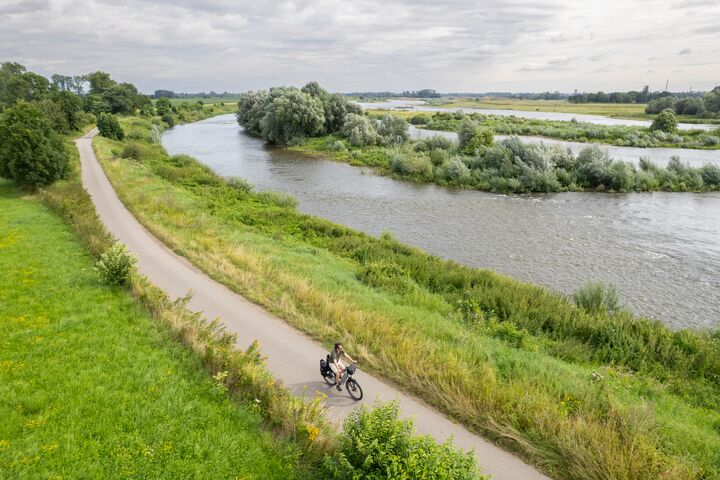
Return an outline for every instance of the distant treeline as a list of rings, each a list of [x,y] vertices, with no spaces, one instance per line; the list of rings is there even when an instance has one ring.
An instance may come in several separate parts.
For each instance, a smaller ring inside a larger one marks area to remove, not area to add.
[[[444,93],[440,93],[433,89],[424,89],[417,91],[404,91],[400,93],[396,92],[383,91],[375,92],[352,92],[344,93],[343,95],[365,99],[397,98],[400,97],[423,98],[457,97],[462,98],[500,97],[507,98],[530,99],[555,100],[564,99],[568,98],[569,94],[556,91],[555,92],[527,93],[497,92],[473,93],[462,93],[458,92]]]
[[[190,93],[176,92],[169,90],[159,89],[161,90],[155,90],[151,97],[155,99],[163,98],[176,99],[201,98],[214,98],[239,97],[241,93],[225,92],[219,93],[214,91],[206,92]]]
[[[572,103],[647,103],[662,97],[672,96],[678,98],[701,97],[705,92],[676,92],[660,91],[650,92],[649,86],[645,86],[641,91],[611,92],[607,93],[602,91],[585,93],[574,93],[568,97],[568,101]]]
[[[720,118],[720,86],[716,86],[713,90],[702,95],[681,97],[675,94],[666,94],[649,102],[646,107],[645,112],[649,114],[656,114],[661,112],[666,109],[672,109],[676,114],[693,115],[702,118]]]

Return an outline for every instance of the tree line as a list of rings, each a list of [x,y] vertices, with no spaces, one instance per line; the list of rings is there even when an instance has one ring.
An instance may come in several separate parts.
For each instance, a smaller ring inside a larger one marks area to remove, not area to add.
[[[701,96],[683,98],[672,95],[666,95],[650,101],[646,107],[645,112],[649,114],[656,114],[666,110],[671,110],[675,113],[679,114],[696,116],[703,118],[720,118],[720,86],[716,86],[713,90]]]
[[[3,62],[0,66],[0,176],[14,180],[18,184],[33,187],[47,185],[66,176],[69,158],[63,136],[79,129],[84,125],[97,122],[103,134],[116,137],[122,134],[114,114],[132,114],[139,111],[145,114],[154,114],[154,108],[150,99],[140,93],[132,83],[118,83],[106,72],[97,71],[88,74],[71,76],[55,74],[49,79],[30,71],[23,65],[13,62]]]

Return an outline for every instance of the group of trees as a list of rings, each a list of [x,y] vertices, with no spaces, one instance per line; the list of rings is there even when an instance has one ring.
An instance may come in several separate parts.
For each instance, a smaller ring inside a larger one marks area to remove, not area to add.
[[[49,184],[63,177],[67,173],[69,157],[62,135],[67,134],[96,119],[103,132],[115,138],[122,138],[122,131],[113,114],[131,114],[139,109],[147,113],[152,110],[151,100],[140,94],[134,85],[127,83],[118,83],[105,72],[95,72],[85,75],[53,75],[50,80],[27,69],[18,63],[5,62],[0,65],[0,176],[14,180],[18,184],[35,187]],[[85,92],[86,85],[90,89]]]
[[[700,97],[686,97],[682,98],[669,94],[650,101],[646,107],[645,112],[649,114],[656,114],[668,109],[678,114],[689,115],[711,118],[720,116],[720,86],[716,86],[714,89]]]
[[[276,87],[255,92],[250,91],[241,95],[238,104],[237,121],[250,133],[262,136],[269,142],[284,145],[296,144],[306,137],[312,137],[328,133],[335,133],[341,130],[348,114],[362,114],[360,107],[339,94],[331,94],[321,88],[317,82],[311,82],[300,89],[293,87]]]

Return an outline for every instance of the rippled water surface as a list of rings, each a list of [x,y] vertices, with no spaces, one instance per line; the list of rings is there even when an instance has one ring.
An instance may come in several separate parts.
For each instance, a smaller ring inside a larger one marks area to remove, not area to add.
[[[262,140],[245,135],[231,114],[179,127],[165,132],[162,142],[170,153],[188,153],[223,175],[243,176],[259,188],[289,192],[299,200],[301,210],[376,235],[388,230],[405,243],[416,245],[432,253],[473,266],[491,268],[522,280],[539,283],[563,292],[571,292],[588,279],[611,282],[617,286],[626,305],[638,313],[659,318],[672,327],[708,327],[720,324],[720,194],[678,194],[668,193],[626,194],[574,193],[510,196],[407,183],[375,175],[370,170],[328,161],[309,159],[291,152],[267,147]]]

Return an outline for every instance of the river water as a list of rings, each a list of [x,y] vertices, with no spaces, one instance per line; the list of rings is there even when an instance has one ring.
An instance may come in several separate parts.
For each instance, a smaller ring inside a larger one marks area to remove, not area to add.
[[[633,193],[629,194],[575,193],[532,195],[502,195],[403,182],[373,174],[371,169],[304,157],[295,153],[267,146],[263,141],[245,134],[230,114],[174,128],[163,134],[163,144],[170,154],[188,153],[214,169],[219,175],[244,177],[258,188],[289,192],[299,200],[299,210],[376,235],[389,230],[401,241],[468,265],[490,268],[519,279],[544,285],[568,294],[587,280],[600,280],[617,285],[623,303],[637,313],[660,319],[673,328],[720,326],[720,194]]]
[[[357,102],[364,109],[398,109],[423,112],[453,112],[459,110],[468,113],[479,113],[484,115],[513,116],[521,118],[544,120],[570,121],[574,119],[581,122],[613,126],[636,126],[647,127],[651,126],[651,121],[612,118],[604,116],[584,114],[516,110],[471,108],[465,107],[448,109],[448,108],[430,106],[421,100],[389,100],[382,102]],[[714,130],[719,129],[720,125],[708,124],[695,124],[679,123],[678,128],[684,130]]]

